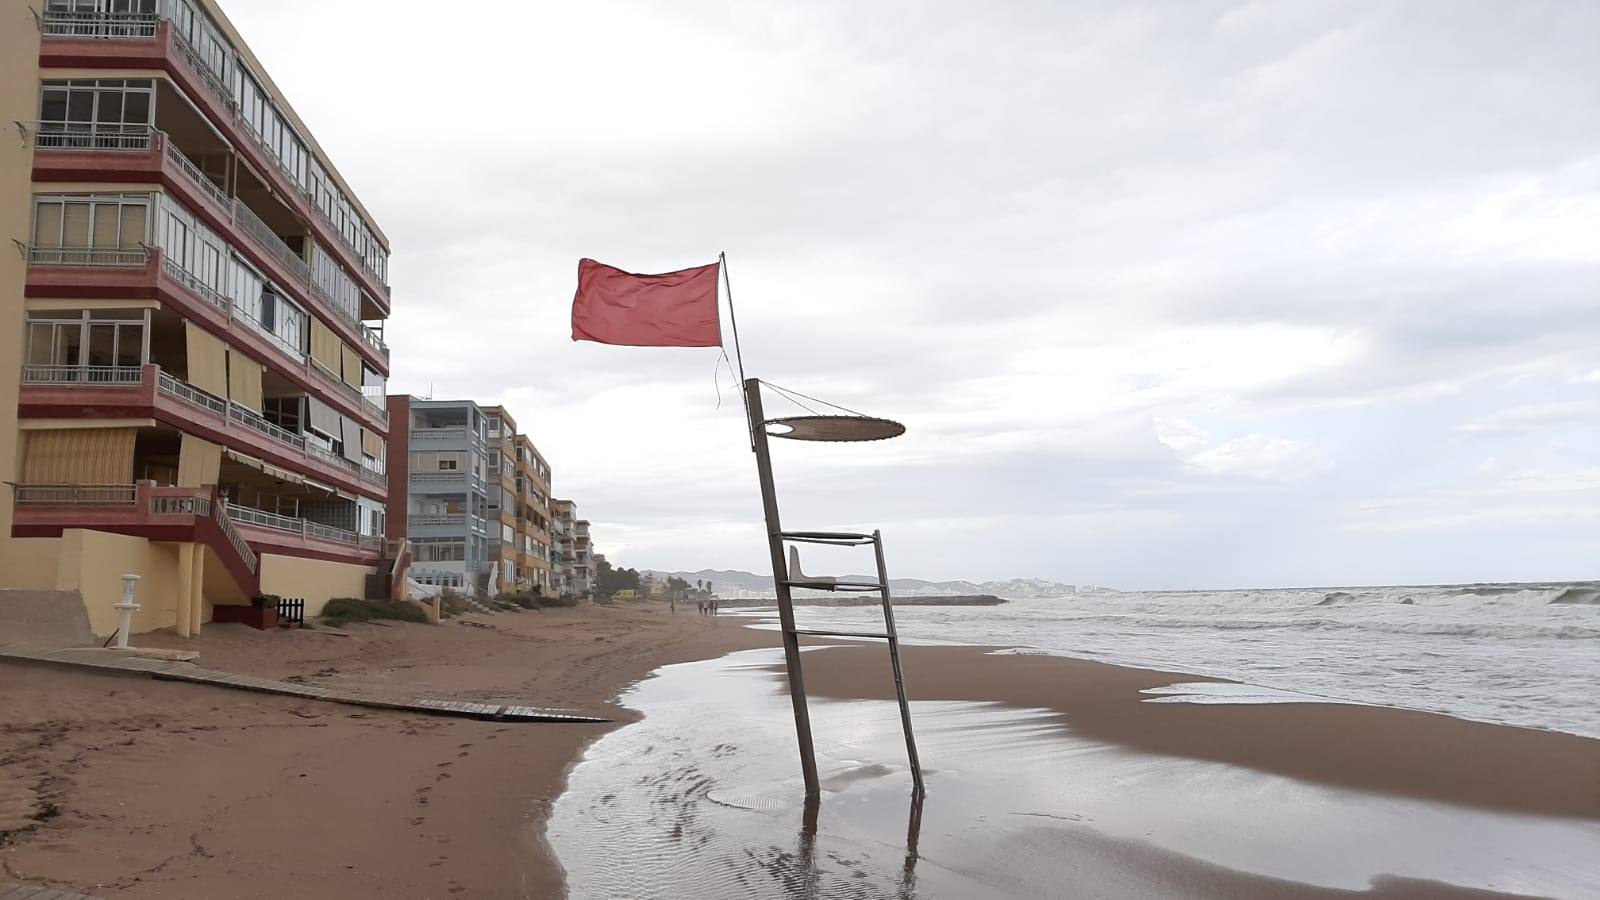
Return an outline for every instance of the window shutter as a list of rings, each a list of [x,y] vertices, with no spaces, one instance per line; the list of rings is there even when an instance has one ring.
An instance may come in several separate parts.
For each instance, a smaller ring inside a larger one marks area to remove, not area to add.
[[[68,202],[64,205],[64,224],[62,246],[72,248],[85,248],[89,246],[89,227],[90,205],[84,202]]]
[[[33,243],[35,247],[53,248],[61,246],[62,204],[54,202],[37,204]]]

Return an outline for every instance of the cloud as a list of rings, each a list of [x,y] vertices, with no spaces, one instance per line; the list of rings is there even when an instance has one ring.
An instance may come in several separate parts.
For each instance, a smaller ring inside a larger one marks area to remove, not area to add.
[[[877,445],[779,448],[778,481],[786,518],[812,526],[884,526],[900,573],[935,578],[1044,577],[1133,587],[1455,580],[1489,573],[1461,560],[1505,560],[1495,574],[1535,578],[1592,564],[1592,553],[1566,537],[1580,511],[1567,494],[1523,487],[1480,508],[1461,498],[1506,490],[1508,472],[1584,472],[1599,444],[1593,349],[1600,341],[1600,65],[1592,51],[1600,6],[1549,1],[1515,5],[1196,2],[968,3],[709,2],[490,3],[468,17],[359,1],[231,0],[227,10],[394,244],[393,389],[505,402],[553,464],[556,495],[574,497],[615,561],[654,570],[767,565],[742,412],[717,353],[574,345],[566,332],[577,257],[593,256],[640,272],[705,263],[728,250],[748,373],[908,425],[906,437]],[[1375,520],[1413,523],[1399,544],[1372,536]]]

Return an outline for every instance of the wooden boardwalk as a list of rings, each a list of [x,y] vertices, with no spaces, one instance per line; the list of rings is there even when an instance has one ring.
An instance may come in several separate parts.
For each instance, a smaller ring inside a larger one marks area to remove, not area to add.
[[[48,649],[14,646],[0,646],[0,662],[40,663],[121,674],[142,675],[162,680],[180,681],[366,707],[486,720],[533,722],[598,723],[611,721],[603,718],[581,715],[571,710],[493,702],[420,698],[406,695],[376,694],[344,689],[318,686],[211,670],[189,663],[125,656],[82,649]],[[12,900],[12,894],[0,893],[0,900]]]
[[[97,900],[85,895],[34,884],[20,884],[12,882],[0,883],[0,900]]]

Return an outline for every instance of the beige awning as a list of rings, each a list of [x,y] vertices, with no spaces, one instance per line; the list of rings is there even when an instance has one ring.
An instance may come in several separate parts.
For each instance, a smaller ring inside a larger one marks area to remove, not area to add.
[[[263,410],[262,369],[261,364],[236,350],[230,349],[228,353],[229,399],[259,415]]]
[[[314,396],[308,396],[308,418],[310,427],[330,438],[342,438],[341,416],[335,409]]]
[[[177,474],[177,487],[198,487],[218,484],[221,460],[224,450],[220,445],[189,434],[181,434],[179,464]]]
[[[187,360],[187,382],[219,398],[228,396],[229,389],[226,362],[226,349],[224,343],[218,338],[192,322],[186,320],[185,329]]]
[[[228,459],[259,471],[263,471],[266,464],[258,458],[241,453],[230,448],[224,448],[223,453]],[[185,434],[185,438],[189,437]]]
[[[308,478],[304,478],[303,483],[308,487],[315,489],[320,490],[329,494],[334,494],[335,490],[332,486],[326,485]]]
[[[358,389],[362,388],[364,381],[361,357],[357,351],[349,346],[341,344],[343,355],[343,378],[346,383]]]
[[[364,455],[377,459],[384,459],[386,445],[382,437],[376,432],[370,429],[363,429],[362,446]]]
[[[133,457],[137,430],[132,428],[95,428],[27,431],[25,440],[21,481],[36,484],[126,485],[133,483]]]
[[[280,481],[297,484],[304,483],[306,479],[301,475],[292,471],[275,466],[269,463],[263,465],[263,470],[266,475]]]
[[[313,359],[332,373],[339,374],[342,364],[342,343],[333,331],[313,314],[311,321],[310,348]]]
[[[362,430],[360,424],[352,418],[342,417],[342,453],[347,460],[359,464],[362,456]]]

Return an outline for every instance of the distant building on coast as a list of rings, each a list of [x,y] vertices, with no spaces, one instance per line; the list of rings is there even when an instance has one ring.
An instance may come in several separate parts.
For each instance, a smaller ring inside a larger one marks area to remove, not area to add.
[[[561,592],[578,596],[592,593],[595,587],[594,576],[595,570],[590,539],[590,523],[586,520],[578,518],[576,502],[569,500],[554,500],[552,504],[553,519],[556,524],[556,538],[560,556]]]
[[[548,596],[556,594],[551,573],[551,542],[549,496],[551,477],[550,468],[527,435],[520,432],[504,407],[488,407],[484,409],[487,420],[489,453],[487,474],[491,531],[488,551],[491,566],[498,566],[497,579],[502,588]]]
[[[391,355],[381,335],[390,310],[388,240],[214,0],[4,0],[0,47],[0,90],[12,139],[0,144],[0,210],[18,247],[0,255],[0,473],[0,588],[60,593],[51,602],[82,602],[96,634],[114,630],[122,573],[140,575],[134,632],[170,627],[185,637],[263,592],[303,598],[311,615],[332,597],[382,592],[396,561],[387,558],[385,502],[391,421],[384,402]]]
[[[409,541],[411,556],[410,578],[421,584],[479,594],[483,592],[489,579],[489,540],[488,423],[482,408],[470,400],[425,400],[403,394],[388,397],[389,416],[396,428],[389,449],[389,539]],[[494,537],[500,538],[497,510]],[[498,501],[498,470],[495,489]]]

